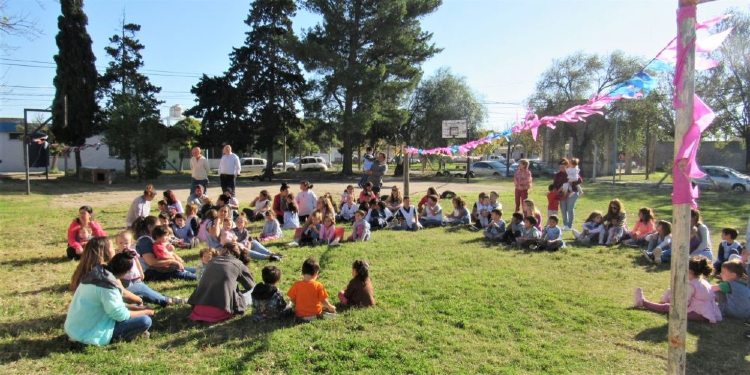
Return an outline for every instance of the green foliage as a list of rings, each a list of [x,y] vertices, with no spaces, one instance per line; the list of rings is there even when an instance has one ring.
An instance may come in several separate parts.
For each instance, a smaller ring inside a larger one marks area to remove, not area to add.
[[[83,4],[82,0],[62,0],[60,4],[62,13],[58,18],[58,25],[59,31],[55,39],[59,50],[58,54],[54,56],[57,67],[54,85],[56,90],[52,106],[52,112],[53,122],[52,131],[56,141],[73,146],[79,146],[84,144],[87,137],[94,135],[97,130],[94,122],[95,114],[99,109],[96,101],[97,73],[95,65],[95,57],[91,48],[92,42],[86,28],[88,22],[87,17],[82,8]],[[80,151],[76,151],[76,169],[79,170],[81,164]],[[65,99],[67,95],[67,127],[65,123]]]
[[[169,141],[181,151],[189,150],[198,145],[198,140],[201,133],[201,122],[193,117],[187,117],[178,122],[169,129]]]
[[[405,118],[404,113],[397,110],[407,94],[415,87],[421,75],[420,64],[440,50],[430,43],[431,35],[420,28],[419,18],[434,11],[440,4],[441,0],[395,0],[389,1],[367,0],[307,0],[302,3],[311,12],[321,16],[324,21],[307,31],[303,43],[303,54],[306,69],[316,74],[319,78],[315,88],[319,107],[324,109],[327,121],[336,125],[336,130],[343,142],[343,174],[352,174],[352,151],[354,146],[361,143],[373,124],[379,126],[369,136],[381,136],[396,123]]]
[[[486,117],[486,110],[476,97],[466,82],[466,78],[453,75],[448,68],[441,68],[431,77],[420,82],[411,100],[409,120],[401,130],[402,135],[407,144],[423,148],[441,147],[455,142],[451,139],[442,139],[442,120],[467,120],[472,140],[478,138],[479,127]]]
[[[734,28],[730,35],[717,52],[718,58],[723,62],[720,66],[711,70],[706,78],[709,82],[708,88],[702,96],[717,114],[717,118],[712,128],[718,128],[723,136],[727,134],[743,138],[746,145],[746,169],[750,171],[750,116],[750,59],[750,13],[734,9],[732,16],[723,21],[716,29],[724,30],[730,27]]]
[[[157,177],[166,157],[164,150],[166,135],[165,127],[159,122],[158,105],[162,103],[154,96],[162,90],[151,84],[148,78],[138,71],[144,64],[140,52],[144,47],[135,37],[140,28],[138,24],[123,24],[121,35],[114,34],[110,39],[111,45],[104,48],[111,59],[105,72],[100,78],[100,95],[107,103],[101,119],[104,125],[106,142],[116,153],[118,157],[125,160],[125,174],[130,177],[132,161],[140,179]]]
[[[231,79],[226,75],[210,77],[204,74],[196,85],[191,88],[191,92],[196,96],[197,104],[184,113],[189,116],[194,116],[202,119],[199,143],[205,147],[219,147],[230,139],[234,151],[248,150],[255,140],[251,125],[252,120],[245,104],[244,97],[239,90],[232,83]]]

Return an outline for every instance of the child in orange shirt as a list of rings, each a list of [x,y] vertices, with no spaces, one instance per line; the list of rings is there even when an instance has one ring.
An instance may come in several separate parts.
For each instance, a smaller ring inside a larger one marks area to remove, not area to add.
[[[310,321],[322,316],[324,311],[331,313],[336,313],[336,308],[328,300],[328,294],[324,286],[316,280],[320,271],[320,267],[317,261],[313,258],[309,258],[302,263],[302,270],[303,280],[295,282],[289,290],[287,294],[294,305],[295,316],[306,321]]]

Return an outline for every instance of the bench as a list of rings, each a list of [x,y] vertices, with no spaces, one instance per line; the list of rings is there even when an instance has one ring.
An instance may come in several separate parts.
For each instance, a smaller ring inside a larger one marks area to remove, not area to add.
[[[111,169],[92,167],[81,167],[80,180],[84,180],[85,176],[90,176],[92,184],[98,184],[98,183],[111,185],[116,175],[115,169]]]

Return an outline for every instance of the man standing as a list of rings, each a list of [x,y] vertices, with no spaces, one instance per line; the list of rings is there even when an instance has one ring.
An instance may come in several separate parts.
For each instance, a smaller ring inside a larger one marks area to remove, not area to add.
[[[241,167],[239,158],[236,154],[232,153],[232,149],[230,145],[225,145],[223,149],[223,154],[219,166],[220,181],[222,190],[223,193],[230,187],[234,193],[235,189],[235,185],[236,177],[240,175]]]
[[[207,193],[208,177],[210,169],[208,160],[203,156],[199,147],[194,147],[191,152],[192,156],[190,160],[191,174],[192,179],[191,186],[191,194],[195,194],[195,188],[199,185],[203,187],[203,193]]]
[[[386,156],[383,152],[379,152],[376,160],[371,167],[368,172],[368,181],[373,184],[373,192],[379,195],[381,187],[383,183],[383,177],[387,172]]]

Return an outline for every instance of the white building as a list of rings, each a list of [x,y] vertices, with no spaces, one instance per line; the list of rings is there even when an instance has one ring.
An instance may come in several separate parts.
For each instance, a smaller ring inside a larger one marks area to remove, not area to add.
[[[0,172],[25,172],[23,150],[23,132],[19,132],[19,126],[23,124],[23,119],[17,118],[0,118]],[[109,169],[114,169],[120,171],[124,170],[124,161],[116,158],[110,152],[109,148],[102,140],[102,135],[96,135],[86,139],[85,144],[93,147],[87,147],[81,151],[82,166]],[[75,157],[72,152],[68,157],[68,169],[75,169]],[[63,157],[59,157],[57,168],[62,170],[65,166],[65,161]],[[43,171],[43,168],[32,168],[31,171]]]

